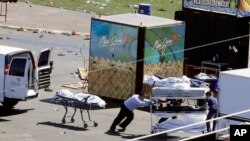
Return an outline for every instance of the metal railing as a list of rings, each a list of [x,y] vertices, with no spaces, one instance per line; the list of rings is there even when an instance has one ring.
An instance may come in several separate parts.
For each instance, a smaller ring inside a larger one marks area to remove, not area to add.
[[[212,74],[216,76],[220,76],[219,75],[220,70],[216,68],[197,66],[189,64],[185,64],[184,66],[184,70],[182,71],[184,71],[184,75],[188,76],[186,77],[194,78],[194,76],[202,72],[208,74]]]

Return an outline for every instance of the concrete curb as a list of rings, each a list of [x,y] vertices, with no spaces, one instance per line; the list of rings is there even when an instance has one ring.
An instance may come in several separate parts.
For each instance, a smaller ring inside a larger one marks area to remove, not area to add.
[[[56,30],[51,30],[40,28],[39,28],[23,27],[11,25],[6,25],[0,24],[0,28],[9,29],[13,29],[19,31],[32,31],[34,33],[38,33],[40,32],[52,34],[60,34],[70,36],[80,36],[84,37],[85,40],[89,40],[90,38],[90,33],[83,33],[74,31],[70,31]]]

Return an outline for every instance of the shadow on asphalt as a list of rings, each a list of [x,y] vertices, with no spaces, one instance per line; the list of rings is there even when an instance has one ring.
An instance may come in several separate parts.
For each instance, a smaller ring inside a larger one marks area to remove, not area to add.
[[[1,119],[0,117],[0,122],[4,122],[9,121],[11,120]]]
[[[80,127],[76,126],[68,125],[60,123],[57,123],[48,121],[46,122],[38,122],[37,125],[45,125],[52,126],[60,128],[72,130],[77,131],[84,131],[89,130],[83,127]]]
[[[168,140],[177,141],[182,139],[186,139],[185,138],[181,138],[177,136],[170,136],[162,135],[158,135],[156,136],[155,136],[143,139],[140,139],[140,141],[164,141]],[[189,140],[192,141],[216,141],[215,138],[215,133],[214,135],[210,135],[208,136],[202,137],[195,139]],[[146,136],[144,135],[136,135],[123,133],[119,135],[121,136],[121,137],[125,139],[132,139],[137,138],[142,136]]]
[[[120,136],[121,138],[128,139],[139,138],[137,137],[145,136],[145,134],[141,135],[132,134],[121,132],[117,131],[119,132],[113,132],[109,133],[109,131],[108,131],[104,132],[104,133],[111,136]]]
[[[166,140],[166,136],[161,135],[157,135],[159,136],[156,136],[144,139],[139,139],[142,141],[161,141]],[[122,138],[127,139],[132,139],[144,136],[146,135],[138,135],[123,133],[120,134]]]
[[[146,134],[139,134],[141,135],[135,134],[121,132],[109,133],[107,132],[109,131],[105,132],[104,133],[111,136],[119,136],[124,139],[127,140],[128,140],[144,136],[146,136]],[[156,136],[144,139],[140,139],[140,141],[163,141],[163,140],[165,141],[167,139],[166,136],[165,136],[160,135]]]
[[[12,109],[6,108],[2,106],[0,106],[0,112],[1,110],[0,115],[0,117],[2,117],[16,115],[25,113],[31,110],[35,110],[33,109]]]

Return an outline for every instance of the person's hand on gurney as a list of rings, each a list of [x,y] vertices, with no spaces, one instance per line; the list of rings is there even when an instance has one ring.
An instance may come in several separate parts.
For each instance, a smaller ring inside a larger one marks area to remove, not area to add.
[[[149,100],[148,102],[148,106],[151,106],[155,104],[156,102]]]
[[[151,105],[153,109],[160,109],[158,108],[162,105],[161,104],[157,99],[151,99],[149,105],[150,107]]]

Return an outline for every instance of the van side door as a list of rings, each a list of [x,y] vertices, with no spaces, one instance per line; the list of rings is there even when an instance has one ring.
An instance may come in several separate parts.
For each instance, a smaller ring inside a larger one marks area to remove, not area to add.
[[[23,57],[13,57],[10,63],[9,72],[6,74],[5,79],[5,97],[10,98],[25,100],[28,90],[28,75],[29,59],[31,58]]]
[[[51,48],[46,48],[48,49],[41,50],[39,55],[38,56],[37,64],[36,77],[38,84],[38,89],[47,88],[50,86],[50,75],[52,67],[50,65],[50,60]]]

